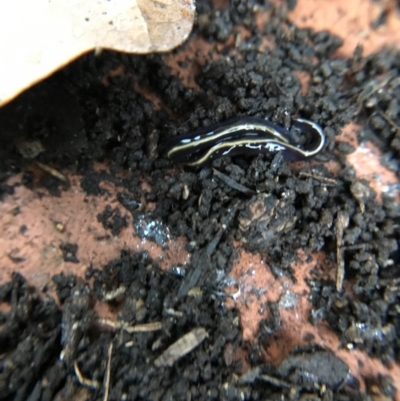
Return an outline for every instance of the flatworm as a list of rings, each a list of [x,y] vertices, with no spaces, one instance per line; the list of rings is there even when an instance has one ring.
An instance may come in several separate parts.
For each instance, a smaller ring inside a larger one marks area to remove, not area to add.
[[[286,160],[300,160],[312,157],[321,151],[325,143],[325,136],[321,127],[312,121],[301,118],[295,119],[293,125],[294,129],[306,135],[307,143],[301,147],[290,142],[290,134],[288,130],[268,120],[256,117],[241,117],[226,121],[211,127],[204,128],[193,133],[174,138],[167,144],[167,157],[175,163],[193,166],[200,166],[212,160],[222,156],[253,155],[281,152]]]

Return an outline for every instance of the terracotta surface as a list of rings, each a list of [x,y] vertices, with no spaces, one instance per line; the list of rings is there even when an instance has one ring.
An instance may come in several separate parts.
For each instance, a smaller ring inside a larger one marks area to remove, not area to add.
[[[373,144],[368,142],[359,146],[356,151],[348,156],[348,162],[354,167],[357,172],[357,177],[368,180],[372,189],[376,192],[379,198],[382,192],[393,192],[393,188],[398,182],[396,175],[381,165],[379,161],[381,154],[380,150]],[[398,194],[397,192],[397,201],[399,201]]]
[[[342,57],[349,57],[355,49],[357,45],[361,44],[364,48],[364,55],[373,53],[379,50],[384,46],[397,46],[400,41],[400,23],[399,12],[395,10],[396,4],[395,0],[376,1],[364,0],[298,0],[296,8],[289,15],[290,19],[299,27],[311,27],[317,31],[327,30],[343,39],[343,45],[337,52],[337,56]],[[370,24],[375,21],[382,11],[387,13],[387,23],[373,30]]]
[[[163,250],[152,243],[142,242],[135,236],[131,225],[122,231],[119,237],[105,240],[99,244],[94,237],[108,235],[96,218],[97,214],[102,212],[107,204],[116,205],[115,188],[107,183],[108,196],[99,197],[86,196],[81,190],[78,177],[64,171],[71,183],[71,188],[58,199],[37,190],[31,191],[21,186],[0,205],[0,282],[8,281],[11,271],[18,270],[37,286],[51,285],[50,276],[61,271],[83,275],[87,266],[100,267],[119,255],[120,249],[140,250],[145,249],[166,268],[188,261],[188,256],[183,250],[184,239],[171,239],[168,250]],[[326,263],[323,253],[314,254],[312,263],[306,263],[304,255],[294,269],[297,280],[296,285],[286,277],[277,281],[258,256],[241,251],[239,260],[232,270],[231,276],[236,280],[237,287],[227,289],[231,296],[226,299],[226,306],[239,308],[244,338],[252,342],[258,333],[258,322],[268,316],[268,311],[261,308],[268,301],[280,301],[285,294],[294,293],[297,300],[292,308],[280,309],[282,322],[279,335],[263,347],[265,359],[274,363],[281,361],[296,345],[307,343],[306,339],[311,333],[315,342],[333,351],[349,365],[352,373],[364,385],[363,378],[389,373],[398,392],[397,400],[400,400],[400,366],[394,365],[390,368],[384,367],[380,361],[370,358],[363,352],[342,348],[336,335],[323,325],[311,326],[308,316],[311,306],[308,300],[309,288],[305,282],[314,266],[321,276],[335,278],[336,265]],[[299,0],[297,8],[289,15],[297,25],[312,27],[317,30],[328,29],[344,38],[344,46],[337,51],[337,56],[350,56],[357,44],[362,42],[366,53],[371,53],[383,45],[399,43],[400,35],[400,18],[394,11],[389,13],[387,26],[372,31],[369,25],[384,4],[391,8],[392,1],[375,3],[365,0],[338,0],[334,1],[308,0]],[[398,182],[394,174],[379,164],[379,151],[370,144],[363,145],[347,158],[360,178],[367,179],[379,197],[390,185]],[[63,242],[79,243],[78,257],[80,264],[64,263],[59,246]],[[340,138],[356,145],[355,133],[360,127],[353,124],[345,128]],[[203,55],[212,50],[212,46],[196,41],[189,44],[188,51],[194,52],[199,48],[203,49]],[[12,262],[8,256],[10,252],[24,259],[19,263]],[[176,66],[178,60],[166,55],[169,66]],[[56,223],[61,223],[66,227],[62,233],[56,229]],[[20,228],[24,224],[27,228],[24,235],[20,236]],[[110,312],[100,306],[98,310],[108,316]],[[20,182],[21,176],[15,176],[10,182]],[[16,216],[13,212],[18,206],[21,212]],[[187,84],[195,86],[194,82],[188,78]]]
[[[336,141],[341,141],[348,142],[357,149],[347,157],[347,162],[355,169],[357,177],[368,181],[371,187],[377,195],[377,199],[380,200],[382,192],[390,192],[395,194],[394,187],[398,182],[398,180],[395,173],[382,166],[380,162],[381,152],[373,143],[369,142],[358,144],[356,133],[362,128],[354,123],[351,123],[345,127],[340,135],[336,137]],[[397,196],[397,200],[400,201],[400,200]]]
[[[365,388],[364,378],[374,377],[378,374],[392,375],[397,391],[400,391],[400,366],[394,364],[391,368],[386,367],[378,360],[369,357],[363,352],[356,350],[349,350],[342,347],[338,338],[324,323],[314,327],[309,321],[311,305],[308,301],[309,287],[306,280],[311,278],[311,270],[316,269],[320,277],[335,280],[336,269],[335,265],[327,263],[323,253],[317,253],[312,256],[313,260],[307,264],[305,255],[301,255],[301,261],[293,267],[297,283],[293,283],[287,276],[277,280],[259,256],[242,251],[240,259],[233,269],[231,275],[236,280],[237,286],[234,297],[227,300],[226,306],[239,308],[241,316],[241,323],[244,339],[250,341],[257,336],[260,322],[271,315],[265,306],[269,302],[279,302],[289,294],[297,299],[294,306],[289,308],[280,307],[281,328],[272,337],[268,344],[264,344],[263,353],[266,361],[276,364],[280,363],[296,346],[307,345],[307,338],[312,337],[312,343],[320,345],[332,351],[348,364],[352,374],[360,380],[361,386]]]
[[[97,215],[103,212],[106,205],[122,208],[122,214],[128,214],[116,199],[116,188],[109,183],[102,183],[101,187],[110,194],[103,196],[86,196],[80,186],[80,178],[74,175],[67,175],[72,186],[58,199],[41,190],[32,191],[22,186],[16,187],[14,195],[8,197],[5,202],[0,202],[0,282],[8,280],[12,271],[18,270],[33,284],[40,288],[51,284],[51,276],[60,272],[73,273],[83,277],[86,270],[90,265],[100,268],[111,260],[119,257],[122,249],[137,251],[146,250],[164,269],[179,264],[185,264],[189,256],[184,250],[185,238],[170,239],[169,248],[164,250],[152,242],[142,241],[134,235],[132,224],[123,230],[118,237],[112,237],[97,220]],[[59,247],[61,243],[79,243],[77,255],[80,263],[64,262],[62,252]],[[22,176],[18,175],[12,179],[10,183],[20,182]],[[21,260],[18,262],[12,262],[10,255]],[[26,226],[26,231],[21,235],[21,226]],[[62,232],[57,228],[60,223],[63,228]],[[36,175],[41,172],[36,169]],[[18,208],[19,214],[14,213]],[[105,240],[99,241],[99,237]]]

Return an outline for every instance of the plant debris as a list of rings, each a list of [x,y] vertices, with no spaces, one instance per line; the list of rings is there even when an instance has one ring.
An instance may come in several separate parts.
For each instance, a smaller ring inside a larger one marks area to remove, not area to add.
[[[191,32],[195,13],[194,0],[176,0],[160,2],[152,0],[139,0],[134,3],[127,2],[115,3],[105,2],[90,6],[82,0],[68,1],[63,3],[43,2],[21,2],[1,10],[3,15],[7,14],[0,25],[1,36],[5,38],[1,45],[1,53],[8,56],[8,62],[0,65],[0,105],[3,105],[27,88],[77,57],[93,49],[98,53],[104,48],[143,54],[158,51],[168,51],[181,44]]]
[[[208,335],[204,328],[196,328],[181,337],[174,343],[163,352],[153,363],[158,367],[167,366],[171,366],[180,358],[184,356],[190,352],[195,348],[201,344]]]

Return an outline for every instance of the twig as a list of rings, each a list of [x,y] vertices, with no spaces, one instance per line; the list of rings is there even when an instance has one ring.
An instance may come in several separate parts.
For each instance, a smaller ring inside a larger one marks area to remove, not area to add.
[[[228,176],[215,169],[213,169],[213,171],[214,175],[218,177],[219,179],[232,188],[247,195],[251,195],[255,194],[255,192],[239,183]]]
[[[108,351],[108,358],[106,372],[105,381],[105,385],[104,396],[103,401],[107,401],[108,400],[109,392],[110,378],[111,360],[113,347],[113,343],[110,343],[110,345]]]
[[[344,260],[343,255],[344,251],[341,247],[343,239],[343,233],[345,228],[347,228],[349,221],[349,217],[347,213],[340,211],[337,216],[335,223],[336,245],[337,267],[336,286],[336,290],[340,293],[342,290],[345,271],[344,268]]]
[[[301,178],[302,176],[312,178],[319,181],[325,183],[323,184],[333,186],[337,185],[337,180],[332,178],[326,177],[322,175],[313,173],[304,172],[300,172],[299,175]]]
[[[100,384],[97,381],[85,378],[80,371],[77,361],[74,361],[74,370],[78,380],[80,384],[94,389],[98,389],[100,388]]]
[[[162,329],[162,322],[156,322],[145,324],[141,324],[133,326],[129,326],[126,322],[115,322],[111,320],[107,319],[99,319],[97,323],[108,326],[116,330],[121,329],[129,333],[142,332],[146,332],[157,331]]]
[[[116,290],[106,292],[105,290],[102,294],[102,296],[104,301],[110,301],[115,299],[121,295],[125,294],[126,290],[126,287],[122,286],[115,289]]]
[[[259,376],[259,379],[261,379],[270,383],[278,387],[290,388],[294,388],[293,387],[297,389],[298,387],[293,385],[289,383],[271,376],[266,374],[263,374]]]
[[[37,166],[54,177],[64,182],[68,182],[68,180],[65,176],[55,169],[47,165],[40,162],[36,162]]]
[[[388,117],[385,113],[380,110],[377,110],[378,114],[388,122],[394,129],[399,130],[400,127]]]

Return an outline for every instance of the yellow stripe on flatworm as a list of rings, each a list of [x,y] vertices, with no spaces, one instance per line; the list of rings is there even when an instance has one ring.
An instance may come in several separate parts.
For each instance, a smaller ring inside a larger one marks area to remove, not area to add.
[[[215,145],[208,150],[201,158],[194,162],[190,163],[185,163],[186,165],[191,166],[195,166],[200,165],[207,161],[212,155],[214,153],[219,150],[226,148],[234,148],[240,146],[246,146],[250,144],[261,144],[275,143],[278,145],[283,147],[285,149],[280,149],[276,151],[287,149],[287,148],[294,149],[299,152],[299,149],[290,145],[286,142],[281,144],[274,139],[251,139],[247,138],[247,139],[240,140],[227,142],[222,142]],[[228,156],[228,153],[224,154]]]
[[[234,132],[242,130],[246,131],[257,130],[269,133],[283,142],[288,143],[288,139],[286,138],[276,130],[266,124],[257,124],[247,123],[245,124],[236,124],[231,126],[216,134],[201,134],[201,138],[197,140],[193,139],[194,138],[190,139],[190,142],[174,146],[167,154],[169,158],[175,153],[183,150],[195,147],[198,145],[209,142],[218,140],[220,138]]]

